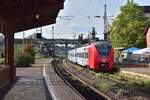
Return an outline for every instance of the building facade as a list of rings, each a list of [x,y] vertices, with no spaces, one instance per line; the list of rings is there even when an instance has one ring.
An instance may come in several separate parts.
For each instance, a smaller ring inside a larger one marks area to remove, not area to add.
[[[147,47],[150,47],[150,26],[149,24],[148,30],[146,34],[147,40]]]
[[[147,27],[145,32],[147,41],[147,47],[150,47],[150,24],[147,26],[149,27]],[[149,23],[150,23],[150,6],[144,6],[144,11],[145,17],[146,15],[149,19]]]

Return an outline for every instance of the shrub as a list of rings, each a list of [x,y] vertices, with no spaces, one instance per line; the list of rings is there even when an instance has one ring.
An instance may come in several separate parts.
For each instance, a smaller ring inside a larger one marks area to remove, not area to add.
[[[16,57],[15,61],[15,65],[18,67],[29,67],[30,65],[33,61],[33,59],[31,55],[24,54],[20,54],[20,55]]]
[[[27,43],[23,49],[23,52],[21,52],[25,55],[27,55],[31,56],[31,59],[32,63],[34,63],[35,57],[36,52],[35,51],[31,43],[28,43],[28,45]]]
[[[15,64],[18,68],[18,66],[22,67],[26,67],[30,66],[31,63],[34,63],[35,57],[35,51],[32,45],[33,44],[26,44],[25,47],[21,48],[16,48],[15,51],[15,57],[14,58]]]
[[[35,57],[35,59],[40,59],[44,58],[43,55],[39,54],[36,54]]]

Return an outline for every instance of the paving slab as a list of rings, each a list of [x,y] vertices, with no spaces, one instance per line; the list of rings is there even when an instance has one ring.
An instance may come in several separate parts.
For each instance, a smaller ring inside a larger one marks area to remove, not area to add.
[[[121,68],[122,71],[128,71],[141,74],[145,74],[150,76],[150,68],[149,67],[145,68],[141,67],[134,67],[128,68],[130,67],[126,68]]]
[[[143,77],[150,79],[150,68],[148,67],[129,67],[125,68],[127,67],[124,67],[120,68],[122,73],[124,73],[138,76]]]
[[[52,100],[50,95],[49,94],[49,93],[45,84],[44,78],[43,75],[42,65],[40,68],[39,66],[37,67],[33,66],[35,67],[22,68],[18,68],[16,69],[17,79],[15,84],[10,87],[8,91],[5,91],[5,93],[1,91],[0,94],[0,99],[3,100]],[[44,61],[41,62],[44,63]],[[38,63],[40,63],[39,61]]]
[[[54,70],[53,67],[55,67],[50,64],[46,64],[48,65],[50,65],[46,67],[46,72],[49,77],[49,78],[51,82],[50,86],[51,84],[52,88],[53,86],[54,92],[56,96],[59,100],[85,100],[79,96],[75,91],[66,84]]]

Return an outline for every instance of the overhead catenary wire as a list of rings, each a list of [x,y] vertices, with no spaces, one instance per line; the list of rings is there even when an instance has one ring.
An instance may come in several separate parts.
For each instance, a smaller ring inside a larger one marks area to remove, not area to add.
[[[93,0],[89,0],[86,4],[87,5],[85,5],[77,11],[79,13],[84,10],[89,6],[89,3],[90,5]]]
[[[66,20],[68,24],[67,25],[71,24],[69,23],[72,22],[73,19],[79,17],[77,18],[81,17],[79,18],[85,18],[89,21],[92,19],[104,19],[104,15],[86,15],[86,16],[80,13],[83,11],[85,11],[85,9],[89,8],[90,10],[89,5],[91,5],[93,1],[98,1],[96,0],[86,0],[88,1],[84,4],[86,5],[83,5],[80,9],[76,11],[76,14],[72,15],[67,16],[69,15],[65,15],[61,16],[60,14],[57,18],[59,18],[61,20]],[[106,4],[105,0],[98,0],[101,1],[102,5],[103,3]],[[112,19],[114,16],[107,16],[107,17]],[[92,24],[91,26],[93,26]]]
[[[73,18],[77,17],[77,15],[81,13],[81,11],[85,10],[89,5],[90,4],[95,0],[89,0],[88,2],[77,11],[76,15],[69,20],[70,22]]]
[[[69,20],[70,22],[71,18],[77,17],[81,17],[84,18],[84,17],[89,19],[90,18],[102,18],[104,17],[100,15],[97,15],[93,16],[58,16],[56,17],[61,19],[60,20]],[[106,16],[111,18],[115,16]],[[67,19],[67,18],[68,18],[69,19]]]
[[[75,15],[71,15],[67,16],[69,15],[63,16],[57,16],[57,18],[58,18],[70,21],[74,18],[77,17],[85,17],[89,19],[90,18],[101,18],[105,17],[101,15],[89,16],[91,15],[87,16],[81,16],[77,15],[79,14],[89,6],[94,0],[89,0],[86,4],[79,9]],[[106,1],[104,0],[97,0],[99,1]],[[106,16],[109,17],[115,17],[113,16]],[[64,19],[67,18],[69,19]],[[106,3],[107,2],[105,2],[105,3]]]

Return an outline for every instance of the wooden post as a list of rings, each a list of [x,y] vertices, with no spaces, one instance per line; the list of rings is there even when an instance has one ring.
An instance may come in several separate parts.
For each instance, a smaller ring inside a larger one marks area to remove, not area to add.
[[[16,69],[14,65],[14,35],[13,31],[12,33],[8,31],[7,30],[4,34],[5,36],[5,66],[11,67],[10,68],[10,78],[11,80],[9,81],[14,82],[15,81],[16,75]]]

